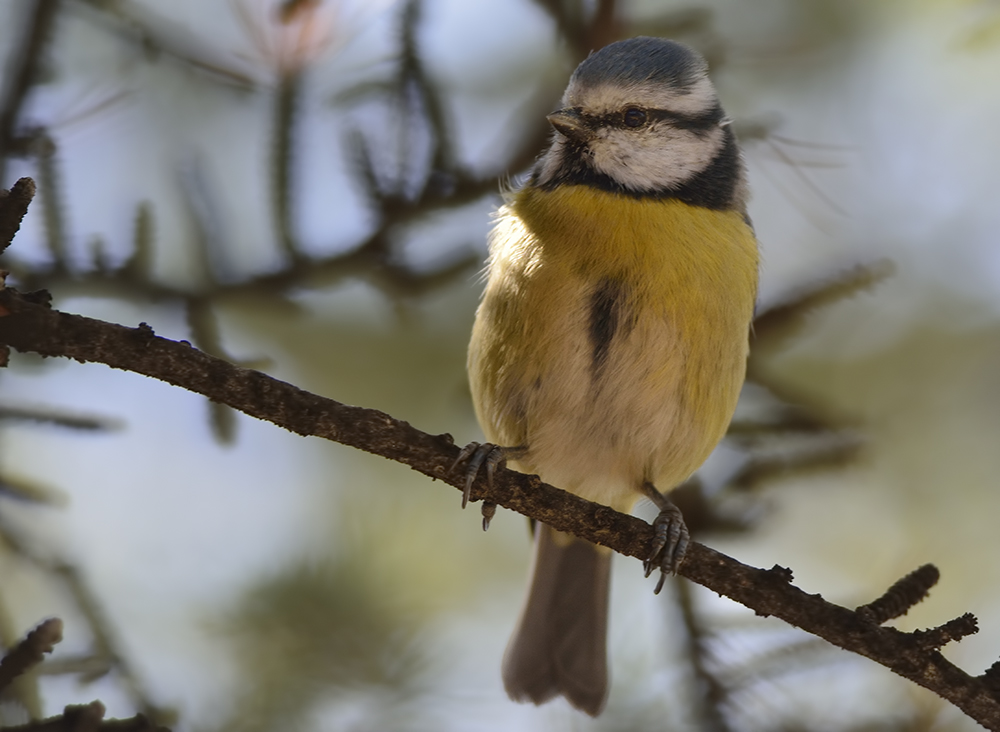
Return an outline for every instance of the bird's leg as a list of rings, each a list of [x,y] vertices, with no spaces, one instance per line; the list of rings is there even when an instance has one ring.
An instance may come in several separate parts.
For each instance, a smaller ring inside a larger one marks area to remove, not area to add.
[[[657,566],[661,569],[661,575],[653,593],[659,593],[668,574],[675,574],[685,556],[690,540],[690,534],[680,510],[667,496],[659,492],[653,484],[647,481],[642,485],[642,491],[661,511],[654,521],[654,539],[651,553],[644,563],[645,574],[647,578]]]
[[[469,442],[461,451],[451,468],[452,472],[462,462],[466,462],[465,475],[465,482],[461,508],[465,508],[471,495],[472,486],[481,469],[485,465],[488,484],[492,488],[494,475],[497,467],[503,464],[509,459],[515,459],[521,456],[527,451],[524,446],[508,447],[500,446],[490,443]],[[495,513],[496,505],[484,500],[482,508],[484,530],[488,529],[489,523]]]

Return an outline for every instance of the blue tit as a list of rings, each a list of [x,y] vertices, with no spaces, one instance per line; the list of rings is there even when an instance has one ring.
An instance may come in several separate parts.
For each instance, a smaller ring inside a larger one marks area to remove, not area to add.
[[[558,110],[547,117],[555,134],[524,185],[507,196],[490,237],[486,288],[477,312],[468,355],[468,373],[477,416],[489,443],[467,447],[468,491],[478,470],[506,460],[509,466],[582,497],[628,513],[642,496],[659,506],[655,548],[646,565],[674,573],[690,540],[682,516],[667,496],[705,461],[727,430],[744,380],[758,275],[758,245],[746,211],[747,187],[741,153],[700,54],[679,43],[641,36],[613,43],[587,57],[573,73]],[[595,716],[604,708],[608,691],[606,638],[611,551],[537,524],[529,594],[503,661],[503,681],[511,699],[540,704],[560,694],[577,708]]]

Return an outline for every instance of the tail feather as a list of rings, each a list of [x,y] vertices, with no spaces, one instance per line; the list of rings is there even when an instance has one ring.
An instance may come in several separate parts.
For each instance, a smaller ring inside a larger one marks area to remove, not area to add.
[[[606,644],[611,553],[594,545],[558,532],[538,523],[529,595],[519,621],[504,656],[502,674],[507,694],[516,701],[528,701],[541,704],[561,694],[575,707],[593,716],[598,716],[606,702],[608,687]]]

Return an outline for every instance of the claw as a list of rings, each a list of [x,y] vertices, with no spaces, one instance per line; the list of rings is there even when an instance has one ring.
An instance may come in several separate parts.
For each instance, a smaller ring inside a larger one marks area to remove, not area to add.
[[[485,463],[488,484],[492,487],[493,481],[497,466],[506,459],[507,449],[490,443],[483,443],[471,442],[463,448],[451,468],[451,472],[461,463],[467,461],[465,482],[462,501],[462,508],[465,508],[470,498],[472,487],[479,472]],[[487,528],[492,514],[487,518],[484,505],[484,529]]]
[[[690,541],[690,535],[681,512],[667,497],[662,495],[649,483],[643,489],[656,503],[661,510],[654,522],[654,537],[649,557],[643,562],[646,578],[657,568],[662,572],[654,591],[658,595],[668,574],[675,574],[685,557]]]
[[[490,523],[496,512],[497,504],[484,500],[481,507],[482,517],[482,524],[484,532],[488,530]]]
[[[480,443],[474,442],[470,442],[461,449],[459,454],[449,470],[449,472],[454,472],[457,467],[462,463],[471,458],[470,463],[466,470],[466,481],[463,494],[462,508],[464,509],[471,493],[471,486],[473,482],[481,464],[481,459],[477,461],[474,456],[480,447]]]

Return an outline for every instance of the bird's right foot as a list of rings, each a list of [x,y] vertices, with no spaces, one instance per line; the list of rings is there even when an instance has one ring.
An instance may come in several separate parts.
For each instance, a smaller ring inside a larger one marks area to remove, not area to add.
[[[649,577],[654,570],[659,568],[661,573],[653,594],[659,594],[668,575],[674,575],[683,561],[690,543],[690,534],[680,510],[669,498],[658,491],[652,484],[647,482],[643,487],[643,491],[656,505],[661,511],[654,521],[654,537],[650,556],[644,562],[645,576]]]

